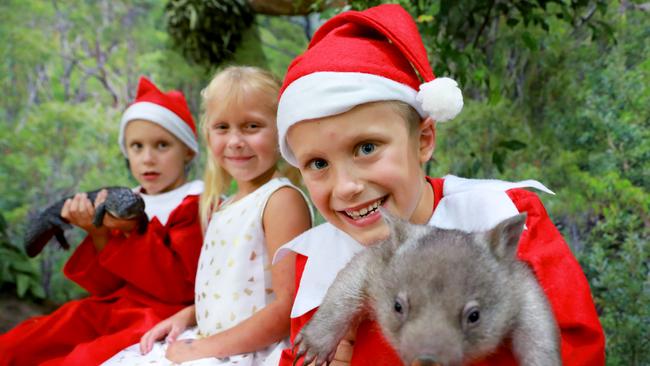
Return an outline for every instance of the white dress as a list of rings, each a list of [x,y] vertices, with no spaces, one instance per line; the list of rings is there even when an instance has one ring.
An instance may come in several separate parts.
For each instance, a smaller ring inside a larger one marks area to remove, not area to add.
[[[197,327],[185,331],[178,339],[194,339],[209,336],[223,331],[236,325],[249,317],[271,302],[275,297],[272,289],[270,267],[271,259],[268,254],[262,224],[262,217],[267,202],[272,193],[285,186],[289,186],[300,191],[285,178],[274,178],[253,192],[235,202],[226,201],[212,216],[206,232],[197,270],[195,286],[195,299]],[[286,339],[253,353],[236,355],[222,359],[208,358],[181,363],[183,366],[214,365],[235,365],[239,366],[278,365],[282,350],[289,347],[289,341]],[[167,345],[163,342],[156,342],[152,351],[146,355],[140,355],[138,344],[131,346],[112,357],[103,365],[172,365],[173,363],[164,357]]]

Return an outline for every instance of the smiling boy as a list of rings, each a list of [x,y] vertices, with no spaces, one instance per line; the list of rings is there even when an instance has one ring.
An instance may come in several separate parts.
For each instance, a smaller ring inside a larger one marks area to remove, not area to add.
[[[362,12],[347,11],[326,22],[315,34],[307,51],[290,65],[281,92],[278,114],[278,127],[282,154],[287,161],[299,168],[315,205],[328,222],[307,232],[283,248],[298,253],[296,282],[298,289],[292,311],[292,339],[316,310],[337,273],[356,252],[386,236],[388,232],[377,209],[380,205],[393,214],[415,223],[469,231],[489,229],[502,219],[524,212],[528,213],[526,228],[519,243],[518,258],[531,267],[550,302],[561,334],[562,361],[567,365],[599,365],[604,363],[604,337],[584,274],[535,194],[518,188],[533,187],[550,192],[535,180],[516,183],[488,180],[470,180],[450,176],[443,179],[427,178],[420,167],[431,158],[435,145],[435,123],[451,119],[460,112],[463,103],[460,91],[453,80],[434,76],[416,26],[409,14],[397,5],[382,5]],[[354,365],[400,365],[399,358],[383,338],[374,321],[362,319],[357,331],[340,344],[336,359]],[[472,364],[491,365],[516,364],[509,346],[506,342],[490,357]],[[289,365],[294,361],[290,350],[286,350],[280,364]]]

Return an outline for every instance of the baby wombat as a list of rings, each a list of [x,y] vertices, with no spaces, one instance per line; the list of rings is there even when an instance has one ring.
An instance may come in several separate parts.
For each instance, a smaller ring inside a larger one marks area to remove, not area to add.
[[[391,232],[390,237],[357,254],[338,275],[317,312],[295,338],[296,358],[304,356],[305,365],[311,362],[321,365],[332,360],[337,346],[354,319],[367,311],[377,321],[386,337],[398,352],[405,365],[461,365],[491,354],[506,338],[511,339],[513,352],[521,365],[560,365],[559,341],[556,323],[548,302],[530,269],[516,258],[518,242],[525,223],[526,213],[505,220],[488,232],[469,233],[413,224],[387,216],[383,213]]]

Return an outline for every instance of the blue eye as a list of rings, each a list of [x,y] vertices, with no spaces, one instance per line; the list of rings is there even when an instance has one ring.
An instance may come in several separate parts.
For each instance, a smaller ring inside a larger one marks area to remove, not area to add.
[[[308,163],[308,167],[311,169],[316,170],[320,170],[325,169],[328,165],[328,164],[325,160],[321,159],[313,159]]]
[[[363,143],[358,146],[357,150],[358,154],[363,155],[368,155],[375,151],[377,146],[373,143]]]

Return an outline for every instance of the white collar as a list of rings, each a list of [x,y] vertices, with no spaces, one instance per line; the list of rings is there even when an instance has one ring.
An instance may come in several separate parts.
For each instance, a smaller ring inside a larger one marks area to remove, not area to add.
[[[538,181],[530,180],[515,182],[492,180],[467,179],[449,175],[444,177],[443,196],[428,224],[437,227],[470,231],[481,231],[490,229],[503,220],[519,213],[517,209],[505,192],[514,188],[532,187],[551,194],[555,194]],[[311,229],[282,246],[275,254],[273,262],[275,263],[291,251],[308,257],[291,313],[291,318],[299,317],[320,305],[329,287],[333,282],[337,274],[357,252],[361,251],[364,247],[347,234],[327,222]]]
[[[156,216],[163,226],[165,226],[172,211],[181,204],[182,201],[189,195],[200,195],[203,191],[203,182],[199,180],[195,180],[187,183],[171,191],[155,195],[150,195],[141,193],[141,186],[137,187],[133,190],[140,193],[145,203],[145,211],[150,222]]]

